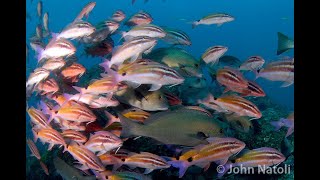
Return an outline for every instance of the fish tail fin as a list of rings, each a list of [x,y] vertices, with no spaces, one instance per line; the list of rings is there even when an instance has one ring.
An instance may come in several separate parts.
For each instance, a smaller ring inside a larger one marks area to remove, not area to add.
[[[192,21],[192,29],[193,29],[198,25],[198,21],[194,21],[193,23]]]
[[[285,137],[286,137],[290,136],[293,132],[294,131],[294,127],[292,126],[289,128],[288,128],[287,132]]]
[[[182,178],[186,171],[190,165],[190,163],[186,161],[181,161],[177,160],[179,161],[169,161],[168,163],[174,167],[179,168],[179,178]]]
[[[34,138],[33,140],[35,144],[37,142],[38,136],[36,131],[33,127],[32,130],[32,131]]]
[[[79,92],[78,102],[79,100],[80,99],[82,95],[87,93],[87,90],[84,88],[76,86],[72,86],[73,88]]]
[[[104,111],[105,114],[108,119],[108,121],[105,127],[106,128],[115,122],[120,122],[120,119],[118,117],[114,116],[110,113],[108,111]]]
[[[37,54],[36,57],[38,61],[38,63],[43,59],[43,55],[44,49],[42,47],[38,46],[37,47],[36,45],[35,50]]]
[[[277,121],[274,121],[270,122],[271,125],[275,127],[275,129],[273,130],[278,131],[283,125],[283,124],[281,120]]]
[[[260,73],[260,69],[256,70],[252,70],[252,71],[255,75],[255,79],[258,79],[260,76],[259,71]]]
[[[279,32],[278,33],[278,44],[277,55],[279,55],[287,51],[288,50],[293,48],[293,40],[288,37],[285,35]]]
[[[105,77],[109,76],[113,77],[115,82],[117,83],[120,82],[120,77],[117,73],[117,72],[112,69],[111,68],[112,65],[108,59],[104,59],[106,60],[104,62],[99,64],[100,66],[104,68],[104,69],[107,74],[101,73],[103,74],[99,74],[103,77]]]
[[[126,137],[130,137],[134,135],[135,135],[139,136],[140,134],[138,132],[140,128],[141,125],[127,118],[120,114],[118,114],[118,115],[120,119],[121,127],[122,125],[121,137],[126,138]]]

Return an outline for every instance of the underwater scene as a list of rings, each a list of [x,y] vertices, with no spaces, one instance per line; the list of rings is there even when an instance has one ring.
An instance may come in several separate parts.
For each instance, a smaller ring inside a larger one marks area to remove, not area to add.
[[[67,0],[26,0],[26,180],[90,180],[172,180],[176,179],[195,180],[230,179],[294,179],[294,0],[107,0]]]

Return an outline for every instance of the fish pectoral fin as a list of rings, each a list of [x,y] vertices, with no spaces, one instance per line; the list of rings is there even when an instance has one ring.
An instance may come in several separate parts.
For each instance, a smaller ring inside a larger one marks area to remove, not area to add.
[[[219,23],[218,22],[217,27],[219,27],[224,23]]]
[[[285,81],[281,86],[282,87],[287,87],[294,83],[294,82],[293,78],[292,80]]]
[[[152,84],[152,85],[149,90],[150,91],[154,91],[158,90],[163,86],[160,84]]]
[[[139,87],[141,84],[136,82],[128,81],[127,80],[126,84],[135,89]]]
[[[152,172],[154,169],[145,169],[144,174],[148,174]]]
[[[141,58],[142,56],[142,54],[137,54],[133,56],[132,56],[129,61],[130,61],[130,63],[134,62],[136,60]]]

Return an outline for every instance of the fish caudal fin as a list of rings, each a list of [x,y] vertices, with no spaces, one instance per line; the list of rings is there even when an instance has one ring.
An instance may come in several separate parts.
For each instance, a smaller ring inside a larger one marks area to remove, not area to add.
[[[278,33],[278,44],[277,55],[279,55],[285,52],[294,47],[294,41],[285,35],[279,32]]]
[[[192,23],[192,29],[193,29],[199,24],[197,23],[199,22],[195,21],[193,22]]]
[[[182,178],[186,171],[190,165],[190,163],[186,161],[181,161],[177,160],[179,161],[169,161],[168,163],[174,167],[179,168],[179,178]]]
[[[118,115],[120,119],[121,127],[122,125],[121,137],[126,138],[126,137],[130,137],[134,135],[139,136],[140,134],[138,132],[140,128],[141,125],[127,118],[120,114],[118,114]]]
[[[104,111],[106,116],[108,119],[108,121],[105,127],[106,128],[115,122],[120,122],[120,119],[114,116],[110,113],[108,111]]]

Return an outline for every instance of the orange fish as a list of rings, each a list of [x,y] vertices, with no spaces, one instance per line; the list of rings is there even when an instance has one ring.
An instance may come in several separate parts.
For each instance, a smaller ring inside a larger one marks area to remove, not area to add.
[[[234,113],[238,115],[239,116],[245,116],[252,117],[257,119],[261,118],[262,115],[259,109],[251,102],[239,96],[235,95],[227,95],[217,98],[216,99],[213,95],[209,94],[204,100],[199,100],[198,102],[204,105],[209,108],[213,109],[219,112],[228,113]]]
[[[53,94],[59,91],[59,86],[55,79],[51,78],[49,79],[47,79],[41,82],[37,85],[37,89],[40,93],[42,95],[49,94]]]
[[[233,87],[230,89],[227,86],[226,89],[225,88],[224,93],[230,90],[234,91],[235,92],[237,92],[241,94],[241,96],[247,96],[264,97],[266,95],[262,88],[255,82],[253,81],[249,81],[248,79],[248,87],[245,88]]]
[[[150,114],[150,113],[137,108],[133,108],[126,110],[122,112],[122,115],[128,118],[139,122],[142,123],[148,118],[149,118]]]
[[[66,130],[61,133],[61,135],[65,138],[72,140],[79,143],[85,143],[87,141],[87,137],[81,133],[77,131],[73,130],[69,130],[71,129],[67,130]]]
[[[61,134],[57,131],[51,128],[44,128],[39,130],[37,129],[32,129],[32,130],[34,137],[34,141],[36,142],[38,138],[39,138],[42,143],[49,143],[49,145],[48,150],[50,151],[51,150],[53,146],[57,144],[57,145],[64,146],[64,153],[66,150],[66,144]]]
[[[246,88],[248,87],[248,83],[239,70],[234,69],[230,67],[225,67],[223,68],[218,70],[217,73],[216,78],[217,76],[217,80],[220,84],[225,86],[230,89],[233,87],[242,88]]]
[[[73,157],[75,159],[79,161],[82,165],[81,167],[78,167],[79,169],[84,170],[91,169],[99,171],[105,171],[105,168],[100,159],[92,152],[85,147],[86,146],[76,144],[73,140],[68,147],[67,146],[68,151]]]
[[[232,156],[238,153],[245,147],[245,143],[234,138],[209,138],[206,140],[210,143],[206,145],[201,145],[194,148],[181,155],[178,160],[169,161],[168,163],[175,167],[179,168],[179,178],[181,178],[190,166],[194,165],[207,169],[209,168],[211,162],[215,162],[220,165],[222,165],[226,163],[230,156]]]
[[[64,120],[60,118],[55,118],[56,122],[59,123],[61,131],[62,130],[70,130],[81,131],[85,131],[86,127],[83,125],[82,124],[82,123],[74,121],[70,121]]]
[[[62,77],[66,80],[69,81],[74,82],[78,82],[78,78],[79,78],[85,73],[86,69],[85,67],[78,63],[74,63],[68,67],[64,68],[61,72]]]
[[[48,123],[48,117],[46,117],[46,116],[43,112],[32,107],[27,110],[28,114],[30,117],[32,123],[34,124],[33,128],[48,128],[52,126]]]

